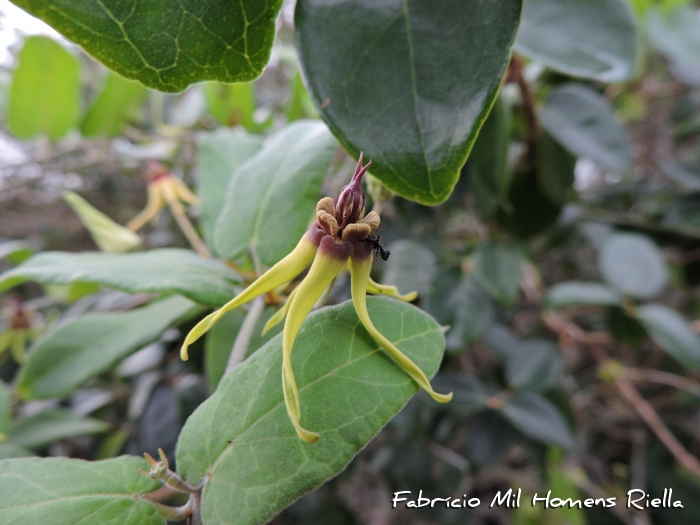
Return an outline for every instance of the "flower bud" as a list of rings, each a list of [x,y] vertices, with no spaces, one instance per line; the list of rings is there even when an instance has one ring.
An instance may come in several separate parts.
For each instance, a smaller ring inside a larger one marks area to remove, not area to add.
[[[365,200],[365,194],[361,186],[362,177],[371,165],[371,160],[366,166],[362,167],[363,155],[361,152],[356,169],[351,182],[342,189],[338,199],[336,217],[340,231],[349,224],[358,222],[361,219],[364,212]]]

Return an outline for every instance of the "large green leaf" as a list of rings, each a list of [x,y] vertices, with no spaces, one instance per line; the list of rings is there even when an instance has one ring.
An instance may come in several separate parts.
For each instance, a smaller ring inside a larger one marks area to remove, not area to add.
[[[109,424],[96,419],[83,417],[76,415],[67,409],[51,409],[29,416],[19,418],[13,421],[8,431],[8,442],[25,448],[38,448],[49,444],[57,440],[92,434],[97,434],[105,432],[109,429]]]
[[[298,438],[285,410],[281,381],[282,343],[278,335],[223,379],[214,395],[199,407],[187,422],[180,436],[177,453],[179,471],[190,481],[197,482],[207,473],[202,503],[204,521],[207,525],[263,523],[299,497],[337,474],[408,401],[417,392],[417,385],[383,352],[362,327],[350,302],[313,312],[304,324],[295,342],[292,361],[299,389],[303,426],[322,435],[316,444],[308,444]],[[436,372],[442,356],[444,344],[440,326],[429,316],[415,307],[392,299],[376,297],[368,299],[369,312],[376,326],[430,377]]]
[[[686,367],[695,370],[700,369],[700,338],[693,328],[678,312],[664,305],[652,303],[643,305],[638,308],[638,319],[660,347]]]
[[[121,359],[156,339],[172,324],[194,310],[196,304],[180,296],[173,296],[160,301],[128,312],[106,313],[91,313],[66,322],[40,340],[31,353],[18,378],[18,391],[24,399],[44,399],[66,395],[92,377],[107,370]]]
[[[285,128],[271,139],[261,150],[237,169],[228,186],[225,203],[218,220],[216,230],[216,249],[221,256],[230,260],[239,260],[251,251],[263,264],[271,266],[291,252],[307,229],[314,215],[324,177],[331,163],[338,144],[322,122],[298,121]]]
[[[127,80],[114,73],[109,73],[106,79],[104,87],[87,111],[81,126],[81,131],[84,137],[104,136],[111,138],[121,134],[131,113],[135,111],[144,99],[147,93],[146,89],[137,82]]]
[[[162,484],[140,474],[139,469],[149,470],[148,463],[142,458],[123,456],[118,458],[94,462],[64,458],[24,458],[0,461],[0,522],[9,525],[29,525],[40,524],[63,525],[102,525],[106,524],[133,525],[165,525],[166,521],[141,495],[157,490]]]
[[[534,392],[522,391],[517,393],[500,408],[501,412],[509,422],[524,434],[533,439],[540,442],[557,445],[569,449],[573,444],[573,438],[566,422],[560,411],[549,400]]]
[[[197,141],[198,155],[197,165],[199,174],[197,191],[200,201],[200,224],[204,238],[210,248],[214,247],[214,235],[215,223],[225,203],[226,189],[236,169],[262,147],[262,141],[260,137],[248,134],[238,129],[232,130],[224,128],[220,128],[213,132],[200,134]]]
[[[145,252],[128,254],[45,252],[31,258],[21,265],[0,275],[0,292],[31,279],[46,284],[67,284],[77,282],[99,283],[105,286],[130,293],[150,292],[155,293],[177,293],[203,304],[219,306],[230,300],[235,294],[231,283],[239,280],[237,274],[220,262],[204,259],[192,251],[183,249],[158,249]]]
[[[616,121],[612,111],[595,90],[582,84],[567,84],[553,91],[539,114],[543,125],[553,137],[575,155],[589,158],[605,169],[626,173],[632,168],[629,140],[625,131]]]
[[[634,74],[637,52],[637,32],[633,13],[625,0],[524,0],[522,21],[515,46],[518,52],[551,68],[571,76],[588,78],[605,82],[620,82],[628,79]]]
[[[418,0],[352,0],[341,2],[322,0],[298,0],[295,17],[297,49],[309,90],[323,118],[346,149],[355,157],[362,151],[373,163],[371,172],[398,195],[429,205],[439,204],[449,197],[478,132],[494,100],[508,61],[520,18],[521,0],[503,0],[496,2],[440,0],[429,2]]]
[[[40,134],[45,135],[54,140],[63,136],[76,122],[80,108],[80,82],[78,61],[58,43],[46,36],[35,36],[27,39],[19,56],[19,65],[13,76],[9,94],[7,121],[10,131],[19,138],[28,139]]]
[[[510,183],[510,172],[508,161],[510,118],[509,112],[500,96],[494,104],[489,115],[480,131],[469,160],[470,174],[470,180],[472,184],[478,210],[483,219],[487,221],[492,219],[501,204],[506,197]]]
[[[110,0],[12,0],[15,4],[46,22],[107,66],[124,77],[137,80],[149,87],[168,92],[182,91],[190,84],[205,80],[236,82],[250,81],[259,76],[268,61],[275,36],[275,21],[282,0],[243,0],[236,2],[225,0],[152,0],[145,2]]]
[[[608,237],[600,250],[598,263],[601,272],[608,283],[624,293],[640,299],[649,299],[661,291],[668,281],[668,269],[662,253],[654,243],[643,235],[628,233],[616,233]]]

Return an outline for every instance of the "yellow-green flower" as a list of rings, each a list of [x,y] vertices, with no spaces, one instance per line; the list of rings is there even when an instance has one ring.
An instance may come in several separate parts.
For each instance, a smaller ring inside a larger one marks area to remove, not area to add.
[[[188,346],[201,337],[228,311],[293,280],[311,263],[311,269],[298,287],[293,290],[284,307],[266,324],[265,331],[286,318],[283,334],[283,356],[282,379],[284,397],[288,415],[300,438],[310,443],[317,442],[319,434],[302,428],[299,398],[291,363],[291,354],[296,336],[304,320],[325,290],[346,266],[350,270],[352,299],[359,318],[369,333],[418,385],[425,390],[438,402],[445,403],[451,400],[452,394],[443,395],[435,393],[423,371],[376,329],[369,316],[366,304],[366,292],[385,294],[409,301],[415,299],[416,293],[401,296],[395,287],[379,285],[370,279],[373,245],[366,240],[379,227],[380,219],[377,213],[371,212],[365,216],[365,195],[360,181],[372,162],[363,167],[361,155],[351,183],[343,188],[336,204],[331,198],[322,198],[317,205],[316,220],[292,252],[262,275],[233,300],[200,321],[186,337],[181,350],[181,357],[186,361]]]
[[[180,178],[176,177],[164,167],[155,162],[150,162],[146,175],[149,181],[147,189],[148,198],[146,207],[127,224],[127,228],[134,232],[138,231],[148,222],[156,219],[167,205],[170,209],[174,218],[192,246],[199,254],[205,257],[210,257],[211,255],[207,247],[201,240],[187,217],[182,202],[192,205],[199,202],[198,197],[191,192]]]
[[[6,315],[9,321],[9,327],[0,333],[0,355],[9,349],[14,360],[19,364],[25,364],[27,357],[26,352],[26,348],[28,344],[37,339],[41,332],[40,328],[34,321],[32,312],[25,309],[22,301],[18,299],[15,303],[14,307],[7,311]]]

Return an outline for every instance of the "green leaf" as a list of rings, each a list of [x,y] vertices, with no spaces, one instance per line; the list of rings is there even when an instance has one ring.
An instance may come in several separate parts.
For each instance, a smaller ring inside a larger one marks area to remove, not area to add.
[[[700,19],[697,15],[697,7],[688,5],[689,6],[678,6],[671,10],[665,10],[660,6],[655,6],[650,9],[647,16],[647,34],[650,45],[669,59],[674,73],[679,73],[679,78],[683,78],[683,70],[696,73],[700,67]],[[697,79],[697,73],[693,76]]]
[[[571,281],[558,284],[549,289],[546,296],[545,301],[548,307],[553,308],[563,308],[581,305],[622,306],[622,298],[616,290],[602,284]]]
[[[214,326],[207,335],[205,346],[205,370],[207,381],[212,391],[216,389],[225,372],[235,339],[246,315],[242,310],[236,309],[225,314]],[[249,346],[248,356],[253,353],[283,329],[284,323],[279,324],[272,328],[263,336],[262,331],[266,323],[274,314],[276,310],[270,307],[265,309],[253,333]]]
[[[4,439],[10,424],[12,409],[12,393],[8,385],[0,380],[0,444]]]
[[[479,245],[474,255],[476,267],[473,275],[475,280],[484,291],[494,299],[505,304],[511,304],[516,300],[524,261],[522,253],[518,246],[512,243],[502,243],[486,242]]]
[[[520,18],[521,0],[502,0],[497,3],[443,0],[428,3],[417,0],[398,0],[329,2],[325,0],[300,0],[297,4],[295,18],[297,50],[309,91],[322,117],[348,152],[356,158],[361,150],[372,163],[371,173],[400,196],[428,205],[440,204],[449,197],[459,177],[460,171],[495,98],[510,55]]]
[[[75,282],[99,283],[105,286],[130,293],[148,292],[162,294],[180,294],[202,304],[219,306],[232,299],[235,294],[231,283],[240,281],[238,275],[225,265],[217,261],[203,259],[191,250],[167,248],[129,254],[46,252],[34,256],[21,265],[0,275],[0,292],[31,279],[46,284],[67,284]]]
[[[110,138],[119,136],[128,122],[129,117],[142,103],[147,93],[146,89],[138,82],[127,80],[117,74],[109,72],[103,88],[86,112],[81,127],[82,136],[89,137],[103,136]]]
[[[141,244],[142,240],[139,235],[125,227],[118,224],[109,217],[95,208],[79,195],[71,191],[67,191],[62,195],[65,201],[78,216],[81,222],[89,232],[95,243],[101,251],[109,253],[121,253],[131,251]]]
[[[255,92],[252,83],[223,84],[214,82],[204,84],[203,88],[208,110],[220,125],[232,127],[240,125],[249,131],[255,131],[259,126],[254,122],[253,115],[256,109]]]
[[[414,291],[418,292],[419,297],[426,298],[432,290],[432,282],[436,272],[436,258],[434,253],[427,247],[411,240],[398,240],[389,245],[391,255],[385,266],[382,278],[382,284],[397,286],[399,292],[405,294]]]
[[[94,462],[64,458],[21,458],[0,462],[0,522],[15,525],[43,524],[60,525],[100,525],[109,523],[123,525],[165,525],[167,521],[140,495],[154,491],[161,487],[161,483],[140,474],[139,469],[149,470],[148,463],[143,459],[130,456],[123,456],[118,458]]]
[[[303,82],[300,72],[296,72],[291,84],[292,93],[291,98],[286,110],[288,122],[292,122],[304,118],[318,118],[318,113],[316,110]]]
[[[11,459],[11,458],[30,457],[35,455],[29,450],[25,448],[10,442],[4,441],[6,442],[0,442],[0,460]]]
[[[641,299],[648,299],[659,293],[668,282],[668,269],[661,252],[653,242],[646,237],[638,234],[626,233],[616,233],[608,237],[600,250],[598,264],[601,272],[607,282],[625,294]]]
[[[544,443],[556,445],[566,448],[573,446],[573,439],[567,424],[559,410],[549,401],[535,392],[521,391],[505,402],[500,411],[510,423],[524,434],[537,441]]]
[[[686,367],[695,370],[700,369],[700,338],[687,321],[675,310],[660,304],[651,303],[640,306],[637,311],[638,319],[646,329],[655,342],[669,354]]]
[[[206,473],[209,477],[203,492],[202,511],[206,525],[263,523],[298,498],[338,474],[349,462],[408,401],[417,391],[417,386],[378,346],[362,327],[350,301],[313,312],[305,322],[295,342],[292,361],[299,390],[303,426],[322,435],[316,444],[308,444],[298,438],[285,410],[281,381],[282,343],[280,335],[274,338],[223,379],[214,395],[201,405],[188,420],[179,438],[177,456],[179,472],[191,481],[197,483]],[[429,316],[413,306],[389,298],[369,297],[369,312],[377,328],[392,341],[430,377],[437,371],[445,344],[439,325]]]
[[[263,148],[237,169],[228,186],[224,205],[216,226],[216,247],[219,254],[228,260],[239,260],[250,252],[254,253],[264,265],[271,266],[291,252],[307,229],[313,217],[324,177],[331,163],[338,144],[323,123],[310,121],[298,121],[285,128],[266,143]]]
[[[18,264],[29,258],[35,252],[31,245],[24,241],[14,240],[0,243],[0,259],[6,259],[14,264]]]
[[[556,345],[549,341],[543,340],[532,340],[522,342],[510,353],[506,362],[506,378],[509,385],[513,388],[523,390],[543,391],[555,387],[562,370],[562,362]]]
[[[575,155],[589,158],[605,169],[625,173],[631,171],[632,167],[629,139],[624,129],[616,120],[610,108],[595,90],[582,84],[567,84],[554,90],[539,113],[543,126],[555,139]]]
[[[80,68],[77,59],[55,41],[45,36],[34,36],[27,39],[19,55],[19,65],[14,73],[9,93],[9,102],[7,121],[10,131],[20,139],[29,139],[40,134],[48,136],[51,140],[56,140],[63,136],[76,122],[80,108]]]
[[[234,130],[220,128],[213,132],[199,134],[197,141],[198,156],[197,165],[199,174],[197,192],[200,202],[200,224],[204,239],[211,249],[214,245],[214,233],[216,221],[225,203],[226,189],[236,169],[258,151],[262,145],[262,140],[259,136],[250,135],[238,129]]]
[[[92,377],[111,368],[115,363],[159,337],[164,331],[178,320],[193,312],[196,307],[194,303],[180,296],[174,296],[128,312],[106,313],[90,313],[66,322],[43,338],[35,345],[18,377],[18,393],[25,399],[44,399],[63,396],[71,392]]]
[[[577,159],[557,142],[547,133],[543,133],[538,144],[538,156],[539,168],[537,172],[537,179],[542,193],[553,203],[562,204],[566,201],[567,194],[573,185],[575,176],[574,172]]]
[[[508,360],[513,353],[517,352],[520,342],[506,326],[496,324],[490,327],[483,336],[484,341],[492,352],[502,360]]]
[[[546,66],[568,75],[607,82],[620,82],[631,78],[634,73],[637,54],[637,33],[633,12],[624,0],[525,0],[520,28],[515,46],[517,52]]]
[[[268,61],[275,36],[275,21],[282,1],[242,0],[238,2],[223,0],[199,1],[151,0],[147,2],[124,2],[117,0],[12,0],[15,4],[49,24],[67,38],[80,45],[88,53],[114,71],[125,77],[139,81],[148,87],[167,92],[183,91],[190,84],[205,80],[216,80],[224,82],[242,82],[252,80],[259,76]]]
[[[49,444],[57,440],[79,436],[102,433],[107,431],[110,425],[100,420],[78,416],[67,409],[53,409],[13,420],[8,432],[8,442],[27,448],[38,448]]]
[[[454,313],[451,329],[446,333],[446,342],[448,350],[461,350],[467,345],[484,335],[494,322],[495,318],[495,308],[490,298],[476,283],[472,277],[463,277],[458,287],[447,301]]]
[[[508,164],[508,157],[510,122],[510,114],[500,96],[495,102],[491,111],[480,131],[471,153],[469,162],[471,181],[476,200],[477,207],[483,219],[487,221],[491,220],[497,211],[502,201],[506,198],[510,182],[510,170]]]

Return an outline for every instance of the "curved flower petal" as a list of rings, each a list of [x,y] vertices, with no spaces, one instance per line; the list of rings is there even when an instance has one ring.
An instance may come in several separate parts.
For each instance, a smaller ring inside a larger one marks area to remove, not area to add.
[[[197,340],[205,333],[227,312],[242,305],[250,300],[294,279],[299,274],[312,262],[317,251],[317,247],[304,235],[293,251],[262,275],[242,292],[221,308],[202,319],[188,334],[181,348],[181,359],[188,360],[188,346]]]
[[[434,399],[441,403],[448,403],[452,398],[452,392],[446,395],[436,393],[432,388],[429,381],[422,370],[376,329],[369,316],[366,304],[366,295],[372,262],[372,257],[367,257],[363,260],[358,261],[350,258],[351,285],[352,299],[357,313],[362,323],[370,334],[410,377]]]
[[[300,438],[309,443],[314,443],[320,438],[319,434],[304,429],[300,424],[301,414],[297,387],[292,368],[291,359],[291,354],[296,336],[304,320],[319,298],[345,265],[346,260],[324,253],[322,245],[306,277],[296,289],[290,305],[283,333],[283,367],[282,374],[284,398],[288,414]],[[327,238],[333,243],[333,239]]]
[[[412,302],[417,298],[418,294],[416,291],[410,292],[407,294],[400,294],[396,286],[378,284],[369,277],[367,287],[367,292],[376,295],[384,295],[391,296],[406,302]]]
[[[147,222],[157,217],[164,207],[165,206],[165,202],[158,188],[153,184],[149,184],[147,188],[147,205],[142,211],[127,224],[128,229],[135,232],[142,228]]]

